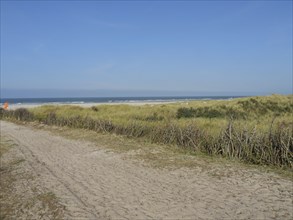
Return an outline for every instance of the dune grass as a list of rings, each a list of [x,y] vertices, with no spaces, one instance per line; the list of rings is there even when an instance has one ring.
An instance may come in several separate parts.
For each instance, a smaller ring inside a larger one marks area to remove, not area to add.
[[[293,129],[292,115],[293,111],[293,96],[272,95],[264,97],[252,97],[229,100],[212,100],[185,102],[170,104],[134,106],[126,105],[100,105],[89,108],[84,108],[77,106],[43,106],[29,110],[23,109],[12,111],[2,111],[1,117],[26,121],[38,121],[50,125],[65,126],[92,130],[99,132],[106,132],[138,138],[144,138],[152,142],[176,145],[189,151],[205,153],[211,155],[220,155],[230,158],[237,158],[244,161],[256,164],[266,164],[284,167],[293,167],[293,139],[292,135]]]

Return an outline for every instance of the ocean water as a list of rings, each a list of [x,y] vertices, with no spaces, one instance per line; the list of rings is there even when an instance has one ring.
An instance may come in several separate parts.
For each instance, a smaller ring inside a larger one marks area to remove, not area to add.
[[[21,105],[22,104],[72,104],[95,103],[124,103],[147,102],[166,102],[181,101],[204,100],[225,100],[229,99],[238,98],[242,96],[182,96],[180,97],[89,97],[67,98],[6,98],[8,99],[2,98],[0,99],[1,103],[0,104],[3,105],[3,103],[7,102],[14,105],[17,104]]]

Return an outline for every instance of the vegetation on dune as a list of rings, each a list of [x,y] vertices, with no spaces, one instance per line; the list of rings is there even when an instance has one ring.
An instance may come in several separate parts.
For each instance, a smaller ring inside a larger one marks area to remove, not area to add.
[[[131,137],[142,137],[157,143],[174,144],[195,152],[202,152],[212,155],[220,155],[231,158],[238,158],[245,161],[257,164],[267,164],[293,168],[293,124],[292,120],[293,106],[293,96],[287,96],[271,95],[273,96],[261,97],[243,98],[231,100],[219,100],[184,102],[165,105],[149,105],[141,106],[119,105],[102,105],[89,108],[84,108],[77,106],[44,106],[32,109],[18,109],[14,111],[0,111],[0,117],[27,121],[38,121],[46,124],[93,130],[99,132],[108,132]]]
[[[278,100],[280,99],[273,100],[274,95],[271,99],[265,98],[252,98],[240,100],[229,105],[225,104],[220,104],[212,106],[207,106],[194,108],[192,107],[188,108],[184,107],[178,109],[177,114],[177,118],[189,118],[194,117],[215,118],[219,118],[230,117],[236,119],[246,119],[250,117],[257,117],[265,115],[289,113],[292,112],[293,106],[292,100]],[[280,98],[279,96],[275,98]]]

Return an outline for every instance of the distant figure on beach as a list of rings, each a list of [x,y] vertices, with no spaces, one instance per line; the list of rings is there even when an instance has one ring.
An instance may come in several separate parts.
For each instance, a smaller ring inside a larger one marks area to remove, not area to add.
[[[8,102],[5,102],[3,106],[4,109],[7,110],[8,110],[9,104],[8,106]]]

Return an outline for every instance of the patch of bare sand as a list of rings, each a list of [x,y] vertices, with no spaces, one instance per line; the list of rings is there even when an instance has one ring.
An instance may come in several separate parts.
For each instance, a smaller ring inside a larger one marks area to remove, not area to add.
[[[6,220],[17,219],[62,219],[64,210],[65,207],[60,204],[52,191],[42,185],[38,178],[38,173],[34,172],[30,163],[30,161],[26,161],[24,156],[18,146],[15,145],[12,140],[7,139],[1,132],[0,148],[1,152],[0,159],[1,164],[0,169],[0,219]]]
[[[284,179],[274,174],[263,173],[254,170],[240,169],[231,167],[227,169],[216,163],[211,176],[209,169],[196,168],[166,169],[156,169],[142,163],[138,163],[123,154],[107,151],[104,147],[85,141],[69,140],[46,131],[33,129],[23,126],[1,121],[1,133],[17,144],[17,148],[29,163],[40,185],[51,190],[66,208],[64,215],[66,219],[289,219],[293,219],[292,196],[292,180]],[[206,164],[207,168],[214,165]]]

